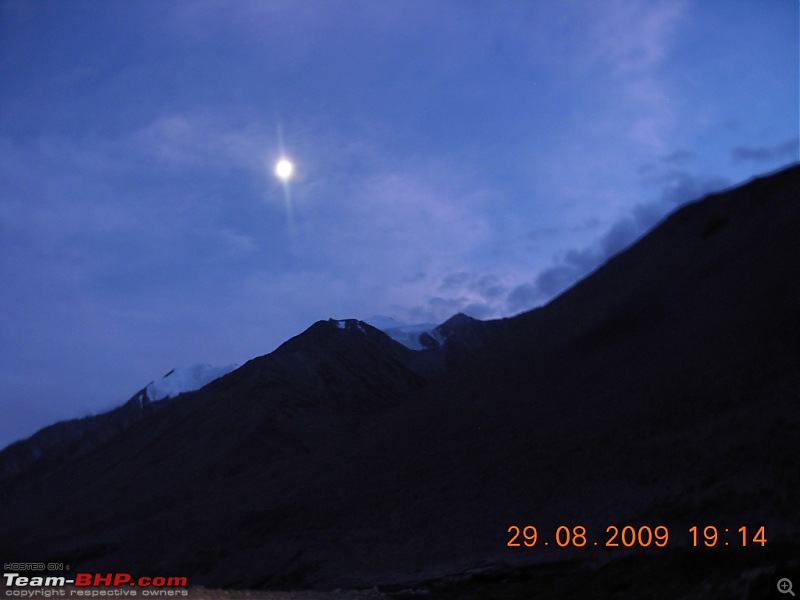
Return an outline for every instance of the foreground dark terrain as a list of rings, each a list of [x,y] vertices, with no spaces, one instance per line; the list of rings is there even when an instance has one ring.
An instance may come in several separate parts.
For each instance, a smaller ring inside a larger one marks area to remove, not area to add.
[[[800,167],[796,166],[681,208],[640,241],[546,306],[506,320],[482,323],[460,316],[451,320],[443,347],[411,352],[363,322],[321,321],[268,355],[256,359],[198,391],[155,403],[133,400],[110,416],[71,423],[0,452],[0,557],[5,561],[63,561],[75,569],[187,576],[192,585],[232,588],[375,588],[392,597],[469,598],[777,598],[776,580],[800,575]],[[606,546],[625,525],[669,528],[669,543]],[[535,526],[539,537],[533,547],[507,545],[527,540],[508,528]],[[706,547],[705,527],[717,527],[714,547]],[[691,527],[699,528],[699,548],[692,545]]]

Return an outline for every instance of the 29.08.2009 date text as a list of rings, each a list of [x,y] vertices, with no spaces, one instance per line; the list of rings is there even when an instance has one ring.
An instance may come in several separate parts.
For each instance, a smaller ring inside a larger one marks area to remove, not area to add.
[[[563,547],[605,547],[609,548],[620,547],[666,547],[670,541],[670,532],[668,527],[664,525],[651,526],[647,525],[637,526],[628,525],[622,526],[611,525],[606,528],[605,535],[600,539],[592,539],[585,526],[579,525],[570,526],[562,525],[557,527],[549,539],[541,540],[538,528],[532,525],[519,526],[511,525],[508,529],[509,538],[507,542],[507,547],[518,548],[526,547],[531,548],[537,545]],[[688,529],[688,544],[694,547],[745,547],[749,545],[765,546],[767,541],[765,529],[763,525],[753,529],[743,526],[737,529],[721,528],[711,525],[701,527],[693,526]]]

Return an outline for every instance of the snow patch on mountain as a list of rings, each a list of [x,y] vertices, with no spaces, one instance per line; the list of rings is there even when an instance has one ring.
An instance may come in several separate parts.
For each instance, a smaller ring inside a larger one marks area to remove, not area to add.
[[[329,319],[329,322],[334,323],[338,329],[345,330],[351,329],[356,329],[362,333],[366,333],[362,325],[362,322],[356,319]]]
[[[236,369],[240,365],[234,364],[223,366],[213,366],[206,364],[201,364],[172,370],[161,379],[150,383],[145,388],[147,396],[151,401],[160,400],[164,398],[173,397],[183,393],[200,389],[209,383]]]

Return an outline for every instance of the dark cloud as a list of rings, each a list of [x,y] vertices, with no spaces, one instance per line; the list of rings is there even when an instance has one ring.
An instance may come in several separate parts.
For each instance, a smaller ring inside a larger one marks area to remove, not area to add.
[[[448,307],[448,308],[452,306],[454,301],[452,299],[444,298],[440,296],[434,296],[428,299],[428,303],[430,306],[435,308]]]
[[[499,317],[507,312],[506,299],[509,289],[500,276],[490,273],[478,273],[466,271],[457,271],[442,276],[438,285],[434,284],[435,293],[426,298],[422,303],[409,310],[405,310],[404,320],[411,322],[441,322],[456,313],[461,312],[473,317],[483,319]]]
[[[645,177],[655,177],[664,167],[671,168],[676,168],[683,165],[696,157],[695,153],[688,150],[676,150],[659,158],[657,162],[649,162],[638,167],[636,171],[638,175]]]
[[[531,308],[537,304],[542,299],[542,295],[537,285],[533,283],[523,283],[512,290],[508,295],[506,299],[506,303],[511,313],[515,314]]]
[[[800,137],[796,137],[772,146],[751,147],[743,146],[739,146],[732,149],[732,157],[735,162],[756,162],[760,163],[786,161],[795,161],[800,160]]]
[[[469,280],[471,276],[468,272],[464,272],[460,272],[449,274],[443,278],[440,289],[445,290],[457,289],[463,287]]]
[[[541,272],[532,283],[524,283],[512,289],[505,299],[509,311],[518,312],[530,308],[559,294],[590,273],[606,261],[629,246],[657,224],[665,215],[686,202],[696,200],[712,192],[728,187],[729,183],[726,179],[711,175],[694,175],[678,170],[658,179],[663,186],[659,199],[654,202],[634,206],[629,215],[612,224],[593,246],[567,252],[559,263]]]
[[[630,245],[677,207],[691,201],[697,200],[711,193],[729,187],[730,183],[727,179],[712,175],[695,175],[680,171],[675,171],[661,178],[663,187],[659,199],[654,202],[634,206],[629,217],[625,217],[613,224],[601,239],[600,244],[602,251],[602,258],[597,264],[608,259]]]
[[[506,313],[505,297],[509,289],[500,276],[490,273],[479,273],[463,270],[459,270],[441,275],[439,282],[431,281],[432,293],[412,308],[403,307],[402,321],[412,323],[432,322],[440,323],[458,312],[480,319],[498,318]]]
[[[528,297],[535,297],[540,301],[554,297],[572,285],[599,266],[608,256],[605,252],[592,248],[586,248],[579,250],[571,250],[566,253],[562,262],[541,272],[535,280],[534,285],[535,293],[531,294],[530,290],[521,286],[515,289],[507,298],[507,302],[511,305],[516,305],[519,301]],[[614,244],[619,234],[614,232],[616,225],[601,239],[601,247]],[[613,237],[609,238],[613,231]]]
[[[571,266],[580,271],[586,272],[595,268],[601,264],[603,260],[603,256],[591,248],[585,248],[581,250],[570,250],[565,254],[564,263]]]
[[[661,196],[661,202],[666,209],[670,210],[687,202],[699,199],[708,194],[728,187],[731,183],[726,179],[712,175],[694,175],[684,172],[673,172],[664,178],[666,183]]]
[[[566,232],[575,232],[588,231],[600,227],[600,219],[593,217],[584,219],[580,222],[567,227],[561,226],[557,226],[546,227],[529,230],[525,235],[526,240],[534,241],[538,241],[543,238],[552,237],[556,237],[562,235]]]
[[[403,307],[404,318],[401,320],[408,323],[440,323],[450,316],[458,312],[462,312],[464,307],[469,303],[463,298],[450,298],[439,296],[433,296],[424,300],[421,304],[408,308]]]
[[[578,280],[582,274],[576,267],[572,265],[562,264],[548,269],[539,274],[536,280],[536,285],[544,297],[550,298],[558,294],[563,291]]]
[[[495,308],[487,304],[481,303],[472,303],[464,307],[460,311],[469,316],[478,319],[487,319],[496,316],[496,312]]]
[[[470,286],[470,290],[476,292],[488,300],[496,299],[503,295],[507,290],[507,288],[496,275],[488,274],[479,277],[476,281],[472,282]]]
[[[690,160],[696,156],[693,152],[686,150],[678,150],[671,153],[661,157],[661,161],[666,164],[682,164]]]
[[[633,219],[623,219],[614,224],[603,237],[601,244],[603,256],[607,258],[616,254],[629,245],[638,238],[641,229]]]
[[[643,204],[635,206],[633,210],[633,217],[637,225],[643,229],[650,229],[664,216],[667,210],[663,204],[664,203],[655,203],[651,204]]]

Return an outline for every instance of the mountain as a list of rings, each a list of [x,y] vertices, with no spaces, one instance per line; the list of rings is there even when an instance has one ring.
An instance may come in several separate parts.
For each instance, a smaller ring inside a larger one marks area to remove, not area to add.
[[[12,481],[24,471],[40,475],[45,472],[55,470],[102,445],[146,416],[166,408],[168,404],[162,401],[199,389],[237,369],[239,365],[215,366],[201,364],[188,367],[172,369],[160,379],[149,383],[138,391],[123,405],[105,413],[57,423],[44,428],[28,438],[12,444],[0,452],[0,481],[5,484],[0,490],[7,493]],[[416,338],[435,337],[436,341],[428,344],[430,352],[404,354],[404,362],[420,375],[443,371],[446,361],[453,361],[452,355],[462,356],[479,349],[488,337],[488,331],[494,322],[484,323],[459,314],[438,326],[402,326],[404,332],[416,331]],[[332,319],[328,321],[340,330],[355,330],[375,337],[376,333],[370,325],[353,319],[343,320]],[[308,343],[314,344],[316,327],[307,331]],[[405,340],[412,347],[418,347],[406,334]],[[391,333],[398,329],[392,326]]]
[[[778,580],[800,570],[800,410],[800,278],[800,167],[794,166],[682,207],[640,240],[544,307],[504,320],[484,323],[461,315],[453,318],[443,345],[415,352],[361,320],[322,320],[267,355],[255,359],[194,392],[184,393],[78,457],[67,457],[57,470],[22,472],[10,482],[0,478],[0,556],[22,561],[62,560],[81,570],[186,575],[194,585],[253,588],[377,586],[398,598],[415,591],[433,598],[767,598]],[[646,540],[657,527],[667,528],[670,540],[663,548]]]

